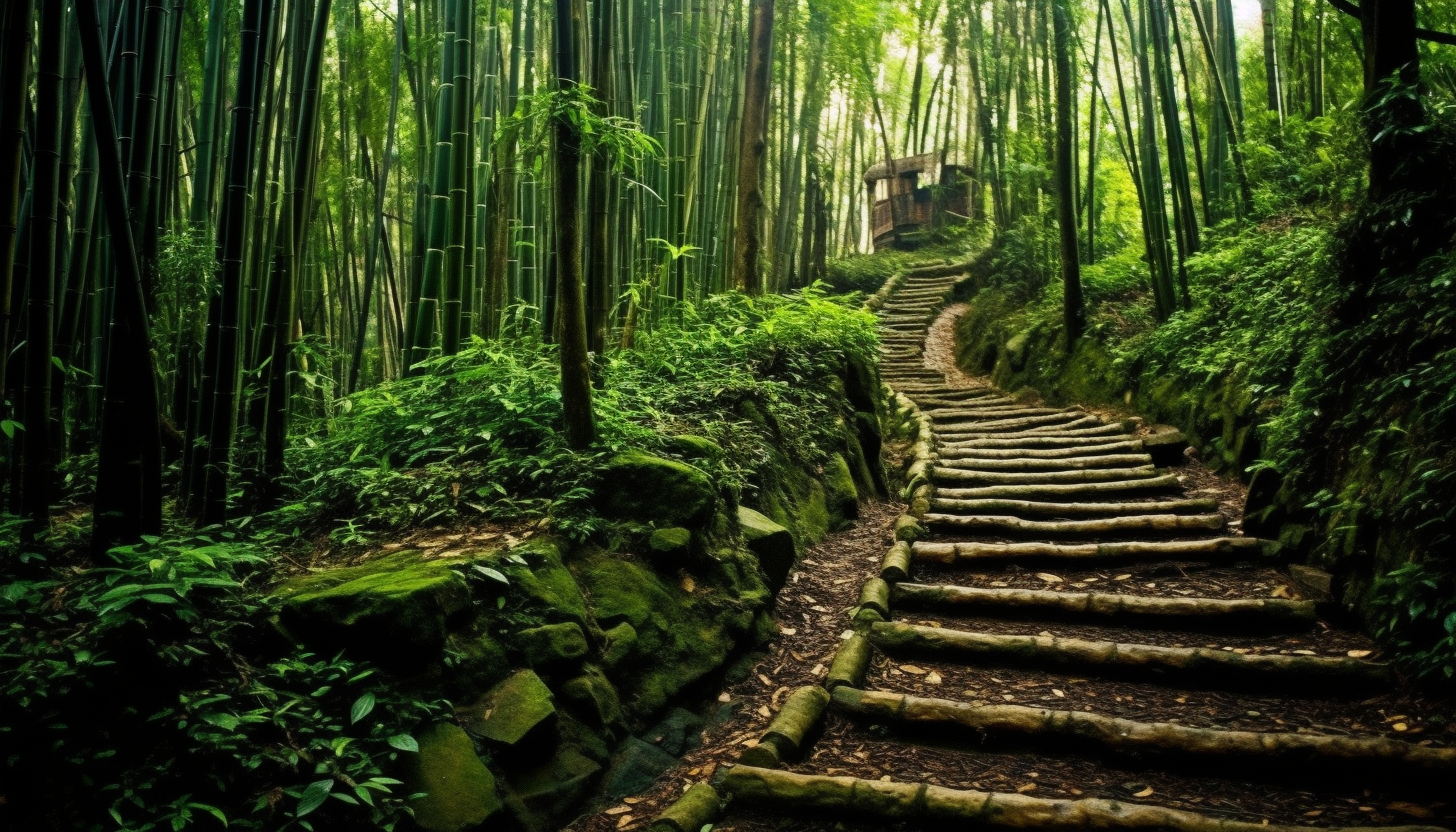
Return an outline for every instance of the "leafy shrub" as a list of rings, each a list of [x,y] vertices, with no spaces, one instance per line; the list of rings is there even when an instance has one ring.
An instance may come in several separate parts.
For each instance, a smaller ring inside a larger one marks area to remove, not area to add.
[[[659,449],[666,434],[701,434],[724,446],[723,459],[703,463],[730,489],[744,486],[769,453],[761,428],[734,414],[746,400],[764,412],[789,447],[811,465],[824,459],[834,436],[837,401],[834,384],[848,359],[873,362],[877,344],[873,317],[816,286],[794,295],[751,298],[729,292],[679,307],[651,330],[640,332],[634,349],[610,352],[598,368],[601,382],[593,397],[600,441],[582,454],[568,449],[560,432],[561,409],[556,348],[531,338],[475,343],[457,356],[433,359],[421,376],[379,386],[342,400],[339,416],[296,441],[289,460],[302,506],[296,503],[265,519],[268,524],[338,524],[347,534],[478,517],[505,518],[549,514],[558,529],[588,535],[595,527],[587,504],[596,464],[606,455],[625,448]]]
[[[106,565],[62,570],[38,580],[11,582],[0,593],[1,727],[10,816],[18,828],[182,829],[208,816],[236,829],[392,827],[408,814],[398,781],[388,776],[398,756],[417,747],[409,731],[442,713],[439,704],[414,700],[384,687],[373,669],[353,661],[295,652],[267,637],[272,604],[246,586],[267,565],[265,554],[248,545],[202,538],[157,539],[111,550]]]
[[[1452,573],[1451,564],[1409,563],[1392,571],[1376,584],[1371,603],[1372,616],[1376,625],[1375,635],[1394,649],[1404,665],[1420,679],[1450,683],[1456,680],[1456,573]]]

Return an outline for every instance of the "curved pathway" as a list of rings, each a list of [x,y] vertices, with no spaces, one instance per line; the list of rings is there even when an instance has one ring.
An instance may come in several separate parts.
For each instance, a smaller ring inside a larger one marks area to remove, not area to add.
[[[1233,532],[1215,502],[1186,492],[1176,470],[1163,467],[1133,428],[1074,408],[1028,406],[981,382],[928,366],[925,335],[962,273],[946,266],[914,269],[881,292],[883,379],[921,429],[910,482],[911,515],[902,517],[879,577],[866,582],[853,622],[821,683],[794,691],[757,744],[714,777],[718,796],[732,799],[722,829],[796,823],[799,828],[828,828],[833,818],[872,828],[892,821],[907,829],[942,824],[1048,829],[1158,829],[1237,832],[1282,828],[1451,827],[1456,793],[1456,750],[1416,717],[1392,711],[1407,703],[1389,667],[1372,659],[1373,645],[1320,620],[1314,603],[1298,598],[1269,557],[1274,546]],[[694,832],[690,800],[659,822],[666,829]]]

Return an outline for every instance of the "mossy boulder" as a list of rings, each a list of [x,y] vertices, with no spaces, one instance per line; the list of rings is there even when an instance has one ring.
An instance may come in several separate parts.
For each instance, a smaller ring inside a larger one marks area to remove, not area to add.
[[[503,808],[495,778],[476,754],[473,740],[458,726],[447,722],[427,728],[418,738],[419,752],[406,755],[405,773],[406,793],[424,793],[411,802],[417,827],[428,832],[458,832],[479,826]]]
[[[562,747],[546,762],[507,775],[509,790],[507,803],[520,824],[528,832],[546,832],[555,826],[554,822],[584,798],[601,770],[601,766],[570,745]]]
[[[794,539],[789,530],[762,514],[750,508],[739,506],[738,518],[745,545],[756,558],[769,589],[776,594],[784,586],[797,555]]]
[[[637,642],[637,634],[635,628],[629,623],[624,621],[604,631],[605,646],[602,652],[602,664],[609,668],[614,667],[631,654]]]
[[[560,697],[563,705],[584,722],[595,728],[612,728],[621,722],[622,716],[620,699],[616,689],[599,669],[591,668],[582,674],[561,684]]]
[[[446,697],[454,701],[471,701],[506,678],[510,672],[510,664],[506,650],[499,642],[475,626],[466,630],[451,633],[448,637],[448,648],[456,655],[456,660],[444,681],[444,690]]]
[[[686,460],[712,460],[722,456],[722,449],[718,444],[707,438],[690,434],[684,434],[669,437],[666,442],[666,450]]]
[[[450,625],[460,623],[473,610],[469,589],[464,579],[444,562],[421,560],[417,552],[405,552],[363,565],[294,580],[279,590],[284,597],[280,619],[289,632],[311,648],[323,651],[348,649],[353,655],[393,667],[423,665],[440,658]]]
[[[548,540],[529,541],[509,552],[525,561],[525,566],[496,559],[491,563],[509,576],[510,584],[506,594],[509,602],[518,603],[526,614],[546,623],[571,622],[587,627],[589,619],[585,601],[575,578],[564,564],[562,553],[556,544]]]
[[[648,537],[648,548],[655,562],[676,565],[690,556],[692,544],[692,531],[682,527],[670,527],[656,530]]]
[[[480,700],[464,709],[460,715],[466,727],[474,735],[506,747],[518,745],[539,729],[545,728],[556,714],[553,695],[536,673],[530,670],[523,670],[514,674],[487,693]]]
[[[844,455],[835,452],[824,466],[824,481],[825,501],[831,530],[837,530],[846,527],[858,517],[858,494],[853,473]]]
[[[676,764],[677,758],[654,745],[636,737],[629,737],[618,749],[604,778],[602,786],[603,795],[611,801],[646,791],[665,772]]]
[[[726,622],[730,599],[701,587],[691,594],[676,582],[670,583],[639,562],[602,555],[583,564],[579,574],[590,598],[598,624],[611,633],[623,623],[630,624],[636,637],[629,652],[614,663],[611,676],[621,694],[629,716],[639,717],[658,710],[683,688],[720,666],[736,644]]]
[[[514,639],[515,644],[521,650],[527,664],[534,668],[553,668],[579,661],[587,655],[589,648],[585,635],[578,624],[570,622],[562,622],[523,630],[517,633]]]
[[[639,451],[629,451],[614,455],[601,469],[596,501],[599,512],[610,519],[636,522],[657,527],[678,526],[700,528],[710,517],[717,498],[712,482],[703,471],[691,465]]]
[[[820,481],[807,472],[786,461],[775,467],[775,476],[760,492],[757,509],[776,523],[790,530],[799,546],[807,546],[822,540],[830,530],[831,524],[824,487]]]

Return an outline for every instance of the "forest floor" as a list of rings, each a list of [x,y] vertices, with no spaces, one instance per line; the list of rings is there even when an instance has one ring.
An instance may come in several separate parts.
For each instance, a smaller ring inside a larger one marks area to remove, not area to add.
[[[1450,824],[1456,815],[1456,798],[1389,783],[1378,787],[1356,761],[1343,778],[1267,779],[1220,762],[1197,765],[1053,750],[1055,743],[1019,748],[982,746],[974,736],[951,737],[943,731],[892,728],[830,709],[810,752],[790,772],[921,783],[1053,799],[1097,798],[1150,804],[1264,825],[1367,826],[1430,822]],[[1089,672],[1085,677],[1041,666],[993,667],[919,656],[911,663],[876,650],[861,688],[975,704],[1010,704],[1088,712],[1138,721],[1227,730],[1391,737],[1430,747],[1456,746],[1451,704],[1398,685],[1365,699],[1171,686]],[[864,580],[877,576],[901,503],[865,502],[858,523],[809,549],[776,602],[780,632],[745,679],[723,688],[716,704],[733,715],[705,730],[702,743],[646,792],[575,820],[569,832],[642,829],[689,786],[706,779],[757,741],[789,692],[802,685],[821,683],[839,643],[852,634],[850,618]],[[916,563],[915,582],[992,589],[1078,590],[1160,598],[1295,598],[1288,576],[1272,565],[1170,559],[1118,565],[1095,564],[950,566]],[[893,621],[952,630],[1078,638],[1169,647],[1206,647],[1248,655],[1382,658],[1378,646],[1359,634],[1321,620],[1306,630],[1278,634],[1139,628],[894,610]],[[719,832],[747,832],[921,828],[924,824],[788,813],[771,808],[734,806],[715,828]],[[1244,487],[1193,459],[1175,469],[1181,496],[1213,499],[1230,535],[1236,537]],[[943,372],[946,388],[987,389],[987,381],[966,375],[954,366],[953,326],[965,307],[952,305],[932,320],[923,346],[924,368]],[[898,471],[905,446],[887,448],[886,465]],[[1010,539],[979,533],[976,543],[1008,543]],[[1021,395],[1017,406],[1037,404]]]

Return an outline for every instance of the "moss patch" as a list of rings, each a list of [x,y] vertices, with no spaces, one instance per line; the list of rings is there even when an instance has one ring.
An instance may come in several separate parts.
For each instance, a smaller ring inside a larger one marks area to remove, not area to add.
[[[327,574],[296,579],[279,590],[285,596],[280,620],[293,635],[311,647],[322,650],[349,649],[353,654],[392,666],[412,666],[438,660],[444,646],[448,620],[470,611],[470,593],[463,579],[443,561],[420,561],[418,553],[404,552],[364,566],[335,570]]]
[[[480,825],[502,808],[494,777],[476,754],[473,742],[459,726],[443,722],[428,729],[418,737],[419,752],[407,756],[405,781],[408,793],[423,792],[424,796],[412,801],[416,825],[427,832],[457,832]]]
[[[657,526],[672,526],[701,527],[708,519],[716,500],[716,491],[707,475],[695,466],[637,451],[628,451],[612,457],[602,468],[597,494],[597,506],[603,515],[612,519],[631,521]]]

